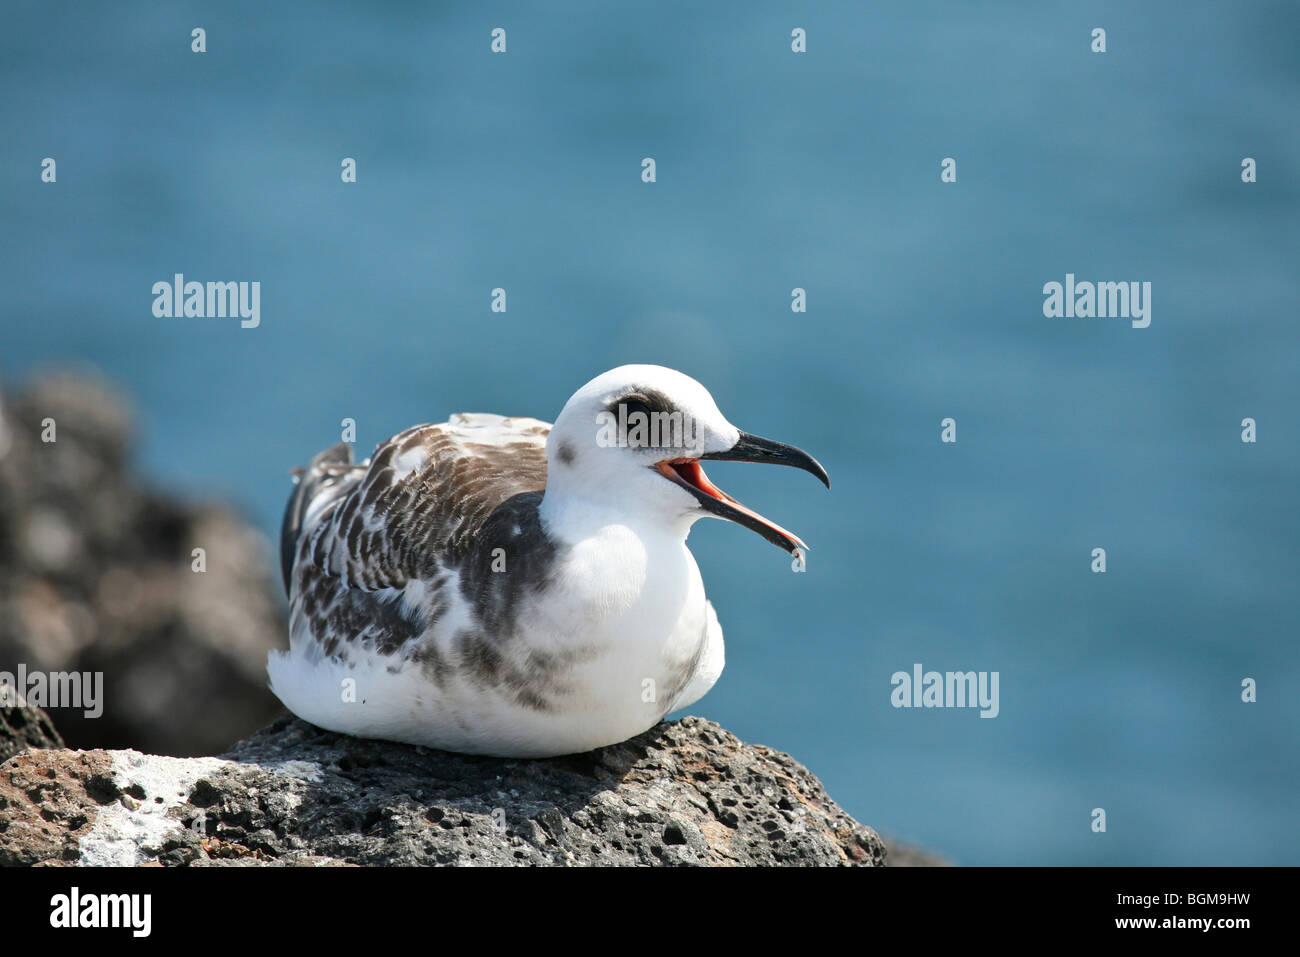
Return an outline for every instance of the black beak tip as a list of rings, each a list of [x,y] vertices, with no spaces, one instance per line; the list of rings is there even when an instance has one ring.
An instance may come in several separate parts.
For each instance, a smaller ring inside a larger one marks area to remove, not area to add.
[[[812,456],[793,446],[741,432],[739,438],[730,450],[699,456],[705,459],[729,460],[759,463],[779,464],[797,468],[811,473],[829,489],[831,485],[829,476],[824,467]]]

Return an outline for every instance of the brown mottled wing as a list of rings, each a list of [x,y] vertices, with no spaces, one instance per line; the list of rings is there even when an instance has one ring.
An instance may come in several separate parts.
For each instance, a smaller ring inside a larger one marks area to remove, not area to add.
[[[413,427],[380,444],[368,464],[342,466],[345,478],[327,486],[317,498],[308,503],[296,550],[295,585],[306,584],[313,568],[336,580],[336,586],[372,591],[404,587],[411,579],[436,580],[442,569],[459,567],[472,557],[484,531],[511,511],[535,511],[546,481],[545,440],[551,426],[536,419],[461,413],[446,423]]]

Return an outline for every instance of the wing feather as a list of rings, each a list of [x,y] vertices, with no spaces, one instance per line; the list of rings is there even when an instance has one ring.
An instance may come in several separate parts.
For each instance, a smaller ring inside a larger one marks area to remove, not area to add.
[[[302,475],[286,511],[281,553],[293,561],[285,570],[291,608],[291,645],[306,641],[327,657],[364,649],[394,655],[447,608],[452,598],[444,592],[453,571],[462,594],[486,630],[508,632],[513,606],[488,570],[490,550],[497,544],[536,545],[541,535],[536,510],[546,483],[545,441],[551,426],[536,419],[461,413],[445,423],[412,427],[381,443],[369,460],[353,466],[345,448],[336,447],[316,457]],[[545,547],[534,547],[516,568],[525,574],[545,556]]]
[[[479,414],[459,414],[446,423],[412,427],[379,444],[369,461],[353,468],[352,481],[340,480],[321,487],[317,496],[306,504],[306,513],[315,512],[315,522],[303,525],[296,563],[309,562],[350,587],[368,590],[399,588],[439,568],[455,565],[496,510],[517,494],[543,491],[546,479],[545,440],[551,426],[536,419]]]

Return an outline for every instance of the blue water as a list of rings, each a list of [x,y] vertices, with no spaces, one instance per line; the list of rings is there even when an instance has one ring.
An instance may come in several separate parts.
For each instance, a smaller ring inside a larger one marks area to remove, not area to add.
[[[355,417],[362,450],[407,425],[467,409],[553,417],[571,391],[599,371],[629,361],[670,364],[702,380],[738,426],[808,448],[833,475],[831,494],[801,472],[722,464],[710,471],[733,494],[801,534],[813,547],[806,575],[748,530],[702,522],[690,540],[728,636],[729,666],[717,688],[691,710],[805,761],[857,818],[968,863],[1299,864],[1300,576],[1297,175],[1298,9],[1293,3],[1177,4],[656,4],[333,5],[311,14],[256,4],[54,4],[9,1],[0,44],[1,375],[11,384],[44,363],[87,359],[131,392],[141,416],[140,465],[160,486],[233,500],[273,534],[293,467],[338,438],[340,419]],[[179,271],[191,279],[260,281],[262,323],[153,317],[151,285]],[[891,674],[924,667],[1000,673],[1000,715],[890,707]],[[1044,318],[1042,285],[1079,279],[1152,282],[1152,323]],[[789,52],[792,27],[807,28],[809,53]],[[494,26],[508,29],[506,55],[488,52]],[[189,52],[192,27],[207,28],[207,54]],[[340,183],[342,157],[357,158],[358,183]],[[489,312],[491,289],[507,288],[508,313]],[[1259,182],[1240,182],[1241,157],[1257,159]],[[1093,26],[1108,30],[1106,54],[1088,51]],[[939,421],[956,418],[958,443],[941,444]],[[808,313],[790,312],[793,287],[808,289]],[[657,159],[658,183],[640,182],[642,157]],[[958,160],[958,182],[940,183],[942,158]],[[1239,701],[1245,676],[1258,680],[1258,703]],[[39,182],[45,156],[57,159],[57,184]],[[1107,548],[1108,572],[1089,572],[1095,546]],[[1239,441],[1245,416],[1258,421],[1258,443]],[[1092,808],[1107,809],[1107,833],[1090,831]]]

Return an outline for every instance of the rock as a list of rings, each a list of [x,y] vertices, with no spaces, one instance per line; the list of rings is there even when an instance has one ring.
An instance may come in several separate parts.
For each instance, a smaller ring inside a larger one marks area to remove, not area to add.
[[[0,690],[0,764],[19,752],[31,748],[64,748],[64,743],[47,714],[41,709],[24,703],[5,706],[3,697],[6,693]]]
[[[271,544],[225,507],[181,502],[141,486],[129,469],[133,415],[121,396],[89,374],[64,372],[35,378],[22,394],[0,397],[0,672],[16,673],[19,663],[30,672],[98,672],[103,674],[103,713],[87,718],[84,708],[50,708],[63,737],[74,747],[131,747],[159,754],[198,755],[224,750],[283,711],[266,686],[266,651],[285,642],[285,614],[273,568]],[[193,571],[194,548],[204,548],[206,571]]]
[[[103,674],[103,714],[88,718],[81,708],[59,708],[51,718],[38,708],[0,708],[0,865],[100,864],[205,866],[451,864],[881,865],[887,853],[879,836],[841,811],[810,772],[782,752],[743,743],[716,725],[695,717],[661,725],[627,742],[582,755],[542,761],[501,761],[334,735],[285,716],[217,757],[189,757],[220,753],[283,711],[266,687],[266,651],[284,644],[285,621],[270,544],[225,507],[177,501],[141,486],[129,469],[133,416],[122,398],[90,375],[65,373],[37,378],[22,395],[0,395],[0,672],[98,672]],[[205,549],[206,571],[192,571],[194,548]],[[52,419],[56,441],[42,441]]]
[[[883,865],[887,851],[875,831],[854,821],[830,799],[815,776],[789,756],[765,747],[744,744],[714,723],[694,717],[662,724],[626,742],[580,755],[544,760],[508,760],[469,756],[333,734],[285,716],[217,758],[171,758],[126,751],[25,751],[0,766],[0,864],[303,865]]]

